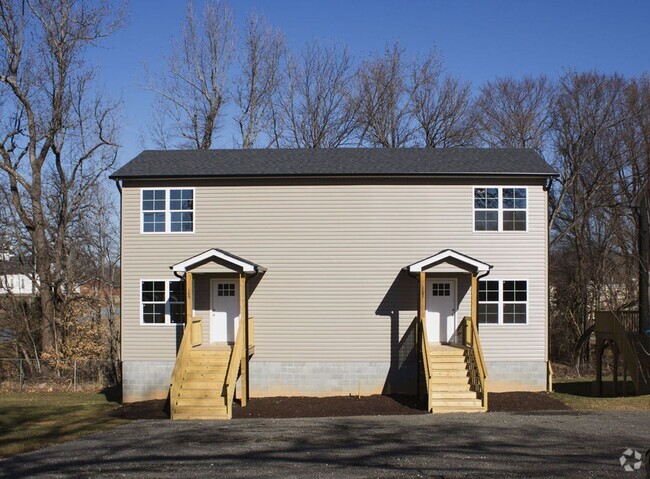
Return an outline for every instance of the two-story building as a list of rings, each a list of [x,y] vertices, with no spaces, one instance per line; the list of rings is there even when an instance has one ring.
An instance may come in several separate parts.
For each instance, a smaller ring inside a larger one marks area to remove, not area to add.
[[[245,405],[248,396],[325,395],[425,392],[429,411],[485,411],[488,391],[547,389],[548,375],[548,189],[555,172],[533,149],[271,149],[261,150],[144,151],[112,175],[120,187],[122,199],[122,346],[124,402],[170,396],[172,417],[229,417],[237,383]]]

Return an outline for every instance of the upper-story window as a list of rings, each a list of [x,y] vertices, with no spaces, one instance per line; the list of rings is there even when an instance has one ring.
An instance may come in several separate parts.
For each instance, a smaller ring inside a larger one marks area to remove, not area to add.
[[[194,190],[190,188],[178,189],[161,188],[157,189],[142,189],[142,233],[186,233],[194,231]]]
[[[473,191],[474,211],[474,231],[527,231],[527,188],[503,187],[475,187]]]

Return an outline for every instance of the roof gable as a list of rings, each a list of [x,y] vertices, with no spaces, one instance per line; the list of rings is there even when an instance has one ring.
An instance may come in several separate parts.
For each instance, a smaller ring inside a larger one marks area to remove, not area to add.
[[[186,272],[211,261],[216,261],[234,271],[240,271],[244,273],[254,273],[262,268],[254,263],[220,249],[214,248],[170,266],[170,269],[175,272]]]
[[[444,262],[452,264],[465,266],[471,271],[475,271],[478,273],[490,272],[492,265],[486,263],[450,249],[446,249],[434,255],[412,264],[407,267],[409,272],[414,273],[419,273],[433,266]]]

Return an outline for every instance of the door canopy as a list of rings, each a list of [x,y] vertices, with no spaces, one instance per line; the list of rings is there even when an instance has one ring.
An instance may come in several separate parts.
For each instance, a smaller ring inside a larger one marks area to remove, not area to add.
[[[478,274],[490,272],[492,265],[491,265],[450,249],[446,249],[434,255],[407,266],[408,271],[411,273],[418,273],[438,264],[447,263],[457,265],[461,265],[463,268]]]
[[[249,274],[266,270],[258,265],[252,262],[222,250],[214,248],[170,266],[170,269],[175,272],[185,272],[209,262],[217,262],[226,266],[234,271],[238,271]]]

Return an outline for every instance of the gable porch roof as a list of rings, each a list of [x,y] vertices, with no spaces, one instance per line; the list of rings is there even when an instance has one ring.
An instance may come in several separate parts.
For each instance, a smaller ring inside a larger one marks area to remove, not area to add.
[[[170,266],[170,269],[175,272],[185,272],[195,267],[210,261],[221,261],[232,267],[233,270],[240,270],[244,273],[255,273],[261,271],[265,271],[265,269],[257,264],[223,250],[217,248],[213,248],[189,258],[183,261]]]
[[[434,255],[412,264],[406,267],[410,273],[419,273],[433,265],[453,260],[467,266],[469,270],[474,270],[478,273],[485,273],[491,271],[492,265],[460,253],[451,249],[445,249]]]

